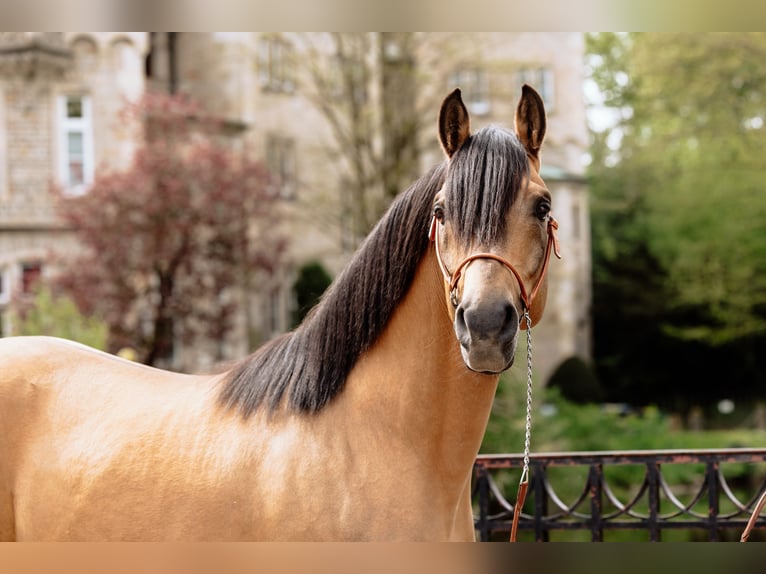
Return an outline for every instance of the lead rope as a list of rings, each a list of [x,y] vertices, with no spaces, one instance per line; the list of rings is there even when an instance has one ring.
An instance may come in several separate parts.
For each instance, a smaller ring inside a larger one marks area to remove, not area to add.
[[[531,436],[532,414],[532,322],[529,313],[529,309],[525,305],[524,312],[524,319],[526,323],[527,343],[527,381],[526,404],[525,438],[524,445],[523,465],[519,485],[516,503],[514,507],[511,531],[510,536],[510,542],[516,542],[517,529],[521,511],[525,501],[528,487],[530,446]]]
[[[751,531],[755,524],[763,508],[766,503],[766,491],[764,491],[760,497],[754,509],[743,533],[741,536],[740,542],[747,542]]]

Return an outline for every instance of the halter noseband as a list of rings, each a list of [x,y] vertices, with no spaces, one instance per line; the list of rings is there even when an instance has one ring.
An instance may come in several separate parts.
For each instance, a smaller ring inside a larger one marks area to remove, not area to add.
[[[449,272],[443,261],[440,250],[439,233],[439,221],[435,215],[431,223],[429,234],[430,241],[434,242],[437,259],[440,269],[449,287],[450,301],[454,307],[458,307],[457,292],[457,286],[463,271],[471,262],[480,259],[487,259],[497,261],[509,270],[516,279],[519,285],[521,298],[526,309],[530,309],[533,301],[544,279],[550,258],[551,252],[555,253],[556,257],[560,259],[559,243],[556,233],[559,225],[553,216],[548,216],[547,229],[548,238],[543,262],[539,277],[531,292],[527,293],[524,283],[519,273],[510,262],[498,255],[489,252],[474,254],[467,257],[459,264],[453,273]]]

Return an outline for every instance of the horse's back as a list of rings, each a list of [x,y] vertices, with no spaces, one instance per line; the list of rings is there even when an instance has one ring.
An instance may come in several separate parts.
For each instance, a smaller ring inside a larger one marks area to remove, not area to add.
[[[137,400],[150,400],[159,393],[186,386],[196,378],[145,366],[97,350],[75,342],[56,337],[0,337],[0,407],[5,435],[15,436],[19,442],[32,435],[41,418],[48,419],[57,413],[66,417],[66,408],[75,409],[79,413],[104,413],[103,409],[114,407],[116,402],[125,405]]]
[[[140,365],[69,341],[44,337],[0,338],[0,539],[119,538],[132,527],[128,522],[123,523],[124,532],[100,532],[89,527],[73,530],[75,524],[99,524],[99,517],[110,513],[130,515],[141,506],[141,498],[164,487],[157,482],[163,472],[171,481],[173,469],[163,465],[163,452],[167,461],[194,447],[194,436],[205,428],[204,414],[214,402],[208,378],[182,375]],[[123,496],[126,489],[131,489],[131,497]]]

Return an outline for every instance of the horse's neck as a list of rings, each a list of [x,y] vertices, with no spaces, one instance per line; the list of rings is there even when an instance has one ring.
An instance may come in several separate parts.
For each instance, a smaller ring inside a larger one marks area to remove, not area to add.
[[[436,466],[444,479],[464,480],[471,468],[484,434],[497,384],[497,377],[477,374],[468,370],[463,362],[447,308],[443,279],[430,249],[419,265],[412,286],[379,339],[371,349],[360,358],[348,381],[347,392],[348,406],[366,418],[368,426],[379,425],[392,440],[398,440],[414,449],[422,449],[421,458]]]

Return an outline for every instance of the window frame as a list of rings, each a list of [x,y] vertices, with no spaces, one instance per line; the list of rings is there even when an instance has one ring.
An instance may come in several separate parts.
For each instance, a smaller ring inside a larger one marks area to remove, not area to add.
[[[58,178],[65,191],[71,195],[83,195],[94,181],[94,149],[93,142],[92,101],[90,96],[83,94],[69,93],[61,95],[57,98],[58,163]],[[82,162],[82,182],[73,183],[71,165],[72,156],[70,152],[69,139],[70,134],[80,134],[82,138],[81,158]],[[80,99],[81,117],[68,117],[68,102],[74,98]]]
[[[485,116],[490,114],[492,108],[489,81],[489,75],[486,69],[479,66],[469,66],[456,69],[449,75],[450,89],[457,87],[461,88],[461,92],[462,98],[468,110],[472,115],[481,116]]]
[[[44,265],[42,261],[37,259],[23,260],[19,265],[20,272],[19,279],[19,291],[21,296],[25,297],[33,295],[37,286],[38,286],[43,278],[44,270]]]
[[[295,138],[270,133],[266,135],[265,154],[265,163],[270,175],[272,176],[274,185],[278,187],[278,193],[281,198],[290,200],[295,198],[297,189],[297,159]]]
[[[271,36],[259,38],[257,45],[258,80],[262,89],[274,92],[291,93],[295,91],[294,69],[293,65],[294,53],[292,44],[283,38]]]
[[[12,272],[11,265],[7,264],[0,265],[0,305],[5,305],[9,303],[11,299],[12,285]]]
[[[522,85],[526,83],[532,86],[540,95],[543,100],[547,113],[551,113],[555,111],[556,107],[556,97],[555,74],[551,67],[544,65],[531,65],[520,68],[515,75],[518,91],[520,91]]]

